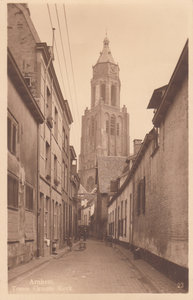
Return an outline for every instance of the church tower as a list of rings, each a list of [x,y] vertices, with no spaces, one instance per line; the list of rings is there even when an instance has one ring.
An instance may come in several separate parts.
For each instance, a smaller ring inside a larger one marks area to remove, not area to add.
[[[119,67],[114,60],[109,47],[109,41],[106,36],[103,42],[103,49],[96,64],[93,67],[93,76],[91,80],[91,109],[86,108],[85,112],[82,118],[81,150],[79,158],[79,168],[81,183],[86,189],[87,191],[91,191],[95,186],[96,170],[97,156],[129,156],[129,116],[127,112],[127,108],[124,106],[120,110],[120,91],[121,85],[119,77]]]

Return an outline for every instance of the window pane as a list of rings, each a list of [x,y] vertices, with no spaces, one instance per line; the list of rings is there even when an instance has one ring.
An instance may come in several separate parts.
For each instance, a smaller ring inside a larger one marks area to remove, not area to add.
[[[26,186],[26,199],[25,204],[26,202],[26,208],[30,210],[33,210],[33,190],[30,186]]]
[[[8,175],[7,194],[8,192],[8,206],[17,207],[18,207],[18,183],[17,179],[15,179]]]
[[[13,154],[16,154],[16,127],[13,123],[13,133],[12,146],[12,150]]]
[[[8,117],[7,120],[7,141],[8,145],[7,143],[8,149],[10,152],[11,150],[11,121]]]

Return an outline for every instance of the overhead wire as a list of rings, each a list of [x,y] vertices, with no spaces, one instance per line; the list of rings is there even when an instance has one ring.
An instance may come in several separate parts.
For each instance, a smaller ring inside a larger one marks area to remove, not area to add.
[[[64,91],[64,96],[66,99],[66,90],[64,82],[63,73],[62,75],[61,65],[59,57],[58,50],[56,42],[56,39],[55,41],[55,45],[56,51],[58,62],[60,73],[62,81],[62,83]],[[50,23],[52,29],[53,29],[53,25],[50,11],[49,5],[47,4],[48,11]]]
[[[57,6],[55,3],[55,7],[57,19],[59,30],[61,43],[63,56],[65,65],[65,69],[67,81],[68,85],[69,93],[71,101],[72,107],[72,111],[74,112],[73,100],[71,92],[70,84],[67,68],[66,58],[64,50],[64,46],[62,36],[60,22],[58,12]]]
[[[65,4],[63,4],[63,10],[65,19],[66,29],[68,42],[68,46],[69,50],[70,58],[72,73],[73,81],[75,96],[76,105],[78,118],[79,126],[80,124],[80,115],[78,107],[77,98],[77,94],[75,81],[74,70],[72,59],[71,49],[70,42],[69,34],[68,25],[66,13]]]

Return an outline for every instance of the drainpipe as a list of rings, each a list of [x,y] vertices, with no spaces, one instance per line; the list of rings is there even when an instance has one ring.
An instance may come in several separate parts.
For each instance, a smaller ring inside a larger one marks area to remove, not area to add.
[[[115,220],[115,241],[116,243],[117,235],[117,197],[116,200],[116,207]]]
[[[40,171],[39,169],[40,161],[40,152],[39,148],[40,140],[40,124],[38,124],[37,129],[37,257],[39,257],[40,248],[39,231],[39,220],[40,216],[39,207],[40,196],[39,189]]]
[[[49,215],[50,231],[50,255],[52,252],[52,245],[53,241],[52,230],[52,224],[51,220],[52,212],[52,185],[51,178],[52,180],[51,173],[52,155],[52,129],[50,129],[50,185],[49,183],[50,189],[50,205],[49,209],[50,211]],[[46,85],[47,79],[47,75],[50,64],[53,59],[54,53],[53,55],[54,47],[54,34],[55,28],[52,28],[53,33],[52,40],[52,53],[50,56],[48,63],[46,67],[45,74],[45,98],[46,96],[46,90],[47,86]],[[51,112],[52,110],[52,105],[53,87],[53,76],[51,79]],[[54,217],[53,219],[53,225],[54,223]]]

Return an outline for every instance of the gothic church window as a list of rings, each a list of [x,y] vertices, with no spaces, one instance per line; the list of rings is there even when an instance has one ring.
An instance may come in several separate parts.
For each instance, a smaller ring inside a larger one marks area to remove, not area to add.
[[[102,84],[100,87],[100,96],[105,103],[106,93],[106,88],[105,84]]]
[[[111,117],[111,130],[110,128],[111,132],[110,130],[111,135],[115,135],[115,128],[116,120],[114,115],[112,116]]]
[[[111,87],[111,105],[114,106],[116,105],[116,87],[117,86],[113,85]]]
[[[106,120],[106,133],[109,133],[109,120]]]
[[[94,118],[92,118],[91,121],[91,136],[94,136]]]
[[[117,123],[117,124],[117,135],[118,137],[120,132],[119,123]]]

